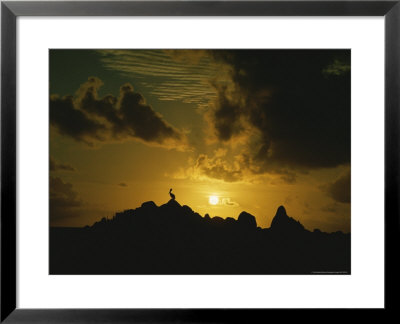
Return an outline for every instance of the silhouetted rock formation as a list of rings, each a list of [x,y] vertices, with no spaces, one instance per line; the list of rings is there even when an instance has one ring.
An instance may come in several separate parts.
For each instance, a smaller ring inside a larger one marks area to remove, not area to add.
[[[181,205],[174,199],[170,199],[167,203],[161,206],[161,207],[164,206],[168,206],[172,208],[181,207]]]
[[[158,207],[157,206],[153,201],[147,201],[149,202],[145,202],[140,206],[144,209],[153,210]]]
[[[241,212],[238,218],[238,223],[243,226],[243,228],[251,229],[255,229],[257,226],[256,220],[254,216],[244,211],[242,212]]]
[[[286,234],[301,233],[305,231],[304,227],[300,222],[295,220],[287,215],[285,208],[282,206],[280,206],[277,211],[276,214],[271,223],[271,230],[274,231],[284,233]]]
[[[181,206],[174,198],[159,207],[152,201],[145,202],[138,208],[116,213],[113,219],[104,218],[90,227],[78,228],[50,228],[50,274],[295,274],[317,272],[337,272],[350,273],[350,235],[339,232],[329,234],[316,230],[309,232],[297,221],[287,215],[284,207],[280,206],[268,229],[257,228],[256,217],[246,212],[240,213],[237,220],[229,217],[225,219],[218,216],[210,217],[207,213],[204,218],[186,205]]]

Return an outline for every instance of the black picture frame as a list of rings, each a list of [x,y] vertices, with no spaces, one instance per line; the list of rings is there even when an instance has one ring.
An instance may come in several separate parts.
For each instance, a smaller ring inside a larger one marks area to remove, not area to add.
[[[5,1],[1,3],[1,320],[10,323],[76,323],[99,322],[105,323],[158,322],[237,322],[247,323],[250,318],[263,318],[267,309],[239,310],[216,309],[212,310],[176,309],[16,309],[16,186],[16,39],[17,35],[16,20],[18,16],[384,16],[385,22],[385,255],[385,310],[395,310],[398,272],[393,264],[398,254],[400,221],[399,220],[399,165],[400,149],[399,145],[400,95],[400,0],[393,1],[122,1],[93,1],[87,2],[65,1],[42,1],[17,2]]]

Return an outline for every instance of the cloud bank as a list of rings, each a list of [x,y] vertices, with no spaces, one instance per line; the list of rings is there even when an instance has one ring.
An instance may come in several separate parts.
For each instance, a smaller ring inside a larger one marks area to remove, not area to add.
[[[81,85],[75,96],[70,95],[61,98],[55,94],[50,97],[50,123],[60,134],[69,136],[77,141],[92,145],[108,142],[132,140],[138,140],[147,144],[180,150],[185,150],[187,146],[187,140],[185,134],[171,125],[145,101],[144,97],[139,93],[135,92],[132,85],[126,84],[120,87],[120,92],[118,97],[109,94],[101,98],[98,95],[98,90],[103,84],[101,80],[91,76],[86,83]]]
[[[232,82],[230,86],[216,86],[218,97],[214,106],[210,107],[206,117],[211,125],[212,134],[220,143],[235,145],[245,138],[240,154],[242,163],[240,168],[242,175],[244,168],[253,174],[280,173],[289,181],[294,181],[296,172],[306,172],[313,169],[330,168],[350,163],[350,50],[262,50],[256,51],[238,50],[236,51],[214,51],[214,59],[230,66]],[[211,176],[210,167],[206,167],[203,171]]]

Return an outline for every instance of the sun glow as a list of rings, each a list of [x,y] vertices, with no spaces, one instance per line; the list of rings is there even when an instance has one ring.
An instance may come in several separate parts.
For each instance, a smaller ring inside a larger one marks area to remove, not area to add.
[[[219,197],[214,195],[210,196],[209,197],[209,204],[213,205],[217,205],[219,202]]]

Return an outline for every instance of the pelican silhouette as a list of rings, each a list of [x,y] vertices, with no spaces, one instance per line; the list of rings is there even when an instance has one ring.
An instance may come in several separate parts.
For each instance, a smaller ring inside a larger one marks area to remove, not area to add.
[[[169,194],[172,199],[175,200],[175,196],[172,192],[172,187],[169,191]]]

